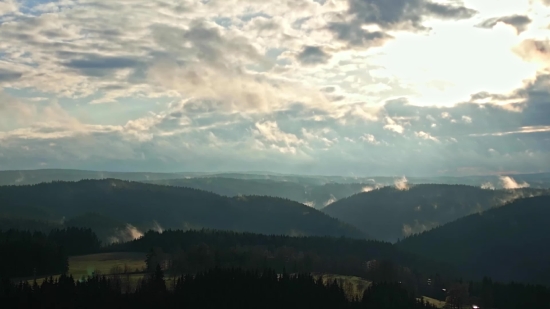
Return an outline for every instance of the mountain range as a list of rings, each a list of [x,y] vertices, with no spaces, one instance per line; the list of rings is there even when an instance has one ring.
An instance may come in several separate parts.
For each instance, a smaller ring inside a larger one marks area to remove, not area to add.
[[[102,222],[89,213],[96,213],[119,222],[144,229],[199,229],[203,228],[253,232],[267,234],[335,236],[345,236],[355,238],[366,238],[365,234],[356,228],[341,222],[315,209],[287,199],[262,196],[249,196],[227,197],[196,189],[158,185],[112,179],[104,180],[84,180],[76,182],[56,182],[22,186],[0,186],[0,213],[5,217],[32,219],[53,222],[61,222],[65,219],[75,222],[74,217],[86,215],[89,222]],[[112,223],[111,227],[117,227],[121,223]]]
[[[357,227],[375,239],[394,242],[401,238],[428,230],[471,214],[481,212],[504,204],[518,198],[550,194],[549,189],[537,189],[525,188],[509,190],[494,190],[462,185],[421,184],[419,185],[404,185],[399,189],[395,187],[386,187],[354,195],[331,204],[322,210],[327,214]]]

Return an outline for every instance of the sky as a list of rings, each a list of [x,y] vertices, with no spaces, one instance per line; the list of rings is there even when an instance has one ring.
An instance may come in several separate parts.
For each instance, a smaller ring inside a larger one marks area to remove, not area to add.
[[[268,171],[293,174],[447,176],[550,172],[550,0],[198,0],[59,0],[0,0],[0,170],[18,169],[65,168],[117,171],[209,171]]]

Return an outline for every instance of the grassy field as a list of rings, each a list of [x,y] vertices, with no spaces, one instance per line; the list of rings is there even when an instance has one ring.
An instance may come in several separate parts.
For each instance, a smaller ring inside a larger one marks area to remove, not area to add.
[[[433,305],[437,307],[438,308],[444,308],[446,304],[446,302],[431,298],[424,296],[423,297],[424,301]]]
[[[126,266],[130,272],[140,272],[144,270],[146,266],[145,263],[145,253],[121,252],[123,253],[106,253],[77,256],[73,256],[69,258],[69,273],[76,279],[89,276],[94,272],[107,275],[110,274],[112,269],[116,267],[122,269]]]
[[[359,277],[349,276],[344,276],[332,274],[312,274],[315,279],[322,277],[324,284],[331,283],[335,280],[344,290],[349,299],[357,298],[361,299],[365,290],[371,285],[371,282],[366,280]]]
[[[123,270],[126,265],[130,272],[142,272],[145,268],[145,253],[125,252],[119,252],[117,253],[104,253],[69,257],[69,273],[76,279],[80,279],[92,275],[94,272],[106,275],[110,274],[112,269],[116,266]],[[142,274],[130,274],[131,281],[135,283],[144,275]],[[37,278],[38,285],[46,278]],[[59,275],[51,276],[56,279]],[[29,281],[31,282],[35,279],[31,279]]]
[[[116,266],[120,271],[126,267],[131,273],[127,275],[120,275],[129,281],[129,290],[134,290],[140,280],[145,275],[141,272],[145,269],[145,254],[134,252],[119,252],[117,253],[106,253],[77,256],[73,256],[69,258],[69,273],[76,279],[80,279],[91,275],[95,272],[100,274],[109,275]],[[334,274],[312,274],[315,279],[322,277],[324,284],[333,282],[335,280],[344,290],[349,299],[358,298],[362,298],[364,292],[372,283],[359,277],[338,275]],[[445,307],[445,302],[427,297],[423,297],[425,301],[429,302],[439,308]],[[165,279],[167,288],[172,288],[173,284],[173,279],[168,275]],[[41,278],[36,280],[39,284],[46,278]],[[30,283],[33,283],[31,278]]]

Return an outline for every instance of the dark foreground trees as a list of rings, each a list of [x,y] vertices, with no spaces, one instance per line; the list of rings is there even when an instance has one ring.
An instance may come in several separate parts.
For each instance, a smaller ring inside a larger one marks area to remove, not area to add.
[[[269,270],[261,271],[248,271],[237,269],[213,269],[193,275],[182,276],[177,280],[173,289],[167,289],[161,268],[157,267],[155,272],[143,280],[134,293],[121,293],[120,284],[117,280],[96,276],[82,282],[75,281],[72,277],[63,275],[58,280],[48,279],[42,285],[25,283],[16,284],[6,281],[0,282],[0,304],[10,304],[10,308],[148,308],[278,308],[373,308],[382,309],[433,308],[416,300],[397,284],[375,284],[365,294],[362,301],[349,301],[340,287],[336,283],[324,285],[321,280],[315,280],[309,275],[288,275]]]
[[[64,273],[68,270],[68,255],[76,255],[96,252],[100,247],[100,243],[97,237],[90,229],[78,228],[68,228],[66,229],[54,229],[48,234],[40,232],[35,232],[11,230],[4,231],[0,230],[0,278],[5,277],[11,278],[20,277],[40,276]]]
[[[63,273],[68,270],[68,260],[66,252],[46,235],[39,232],[31,232],[10,230],[5,232],[0,231],[0,278],[45,275]]]

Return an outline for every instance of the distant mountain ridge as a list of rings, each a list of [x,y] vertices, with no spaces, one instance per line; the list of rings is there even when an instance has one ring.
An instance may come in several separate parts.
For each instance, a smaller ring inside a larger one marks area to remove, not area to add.
[[[367,192],[354,195],[336,202],[323,209],[325,213],[357,227],[376,239],[393,242],[408,235],[421,232],[452,221],[465,216],[499,206],[518,198],[550,194],[550,190],[525,188],[512,190],[489,190],[471,186],[460,185],[421,184],[419,185],[411,185],[404,190],[400,190],[394,187],[386,187]]]
[[[464,274],[475,275],[479,279],[484,275],[500,281],[518,281],[550,285],[550,226],[550,196],[540,196],[520,199],[503,206],[465,217],[429,231],[409,237],[396,244],[401,249],[440,261],[444,261],[458,267]]]
[[[24,186],[0,186],[0,214],[16,217],[37,219],[53,221],[80,216],[89,213],[97,213],[119,221],[137,226],[143,226],[157,224],[163,228],[183,229],[194,228],[206,228],[237,231],[243,231],[267,234],[336,236],[344,236],[356,238],[366,238],[364,233],[321,212],[299,203],[286,199],[256,196],[247,196],[230,198],[195,189],[157,185],[111,179],[104,180],[84,180],[76,182],[55,182]]]
[[[283,174],[268,172],[180,172],[170,173],[148,172],[116,172],[61,169],[40,169],[36,170],[10,170],[0,171],[0,185],[21,185],[55,181],[75,181],[87,179],[103,179],[110,178],[137,181],[147,181],[206,177],[213,177],[250,180],[266,180],[297,183],[307,185],[321,185],[333,183],[352,184],[363,184],[377,187],[393,185],[396,180],[403,177],[398,175],[394,176],[363,176],[359,177],[343,176],[311,175],[301,175]],[[497,188],[503,188],[501,176],[497,175],[487,175],[483,176],[445,176],[423,177],[407,177],[410,184],[424,184],[428,183],[439,184],[465,184],[475,186],[489,185]],[[534,188],[550,188],[550,172],[545,173],[521,174],[509,175],[519,183],[525,183]]]

